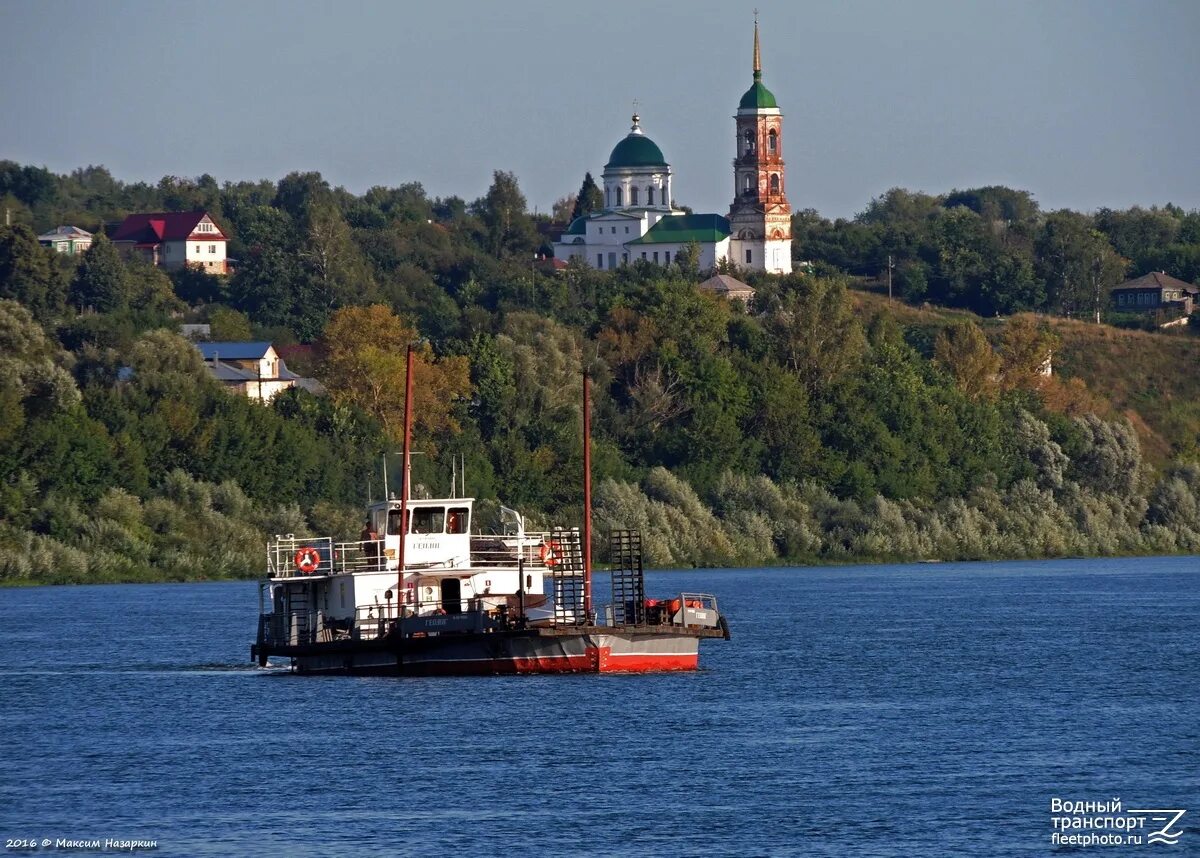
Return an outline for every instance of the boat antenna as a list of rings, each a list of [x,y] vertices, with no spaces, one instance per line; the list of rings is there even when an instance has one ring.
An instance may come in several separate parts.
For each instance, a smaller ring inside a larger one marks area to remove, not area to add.
[[[413,354],[413,347],[411,343],[407,346],[406,359],[404,427],[403,450],[403,468],[401,500],[401,536],[398,549],[398,592],[403,590],[403,579],[405,572],[405,549],[408,533],[408,503],[410,491],[410,456],[412,412]]]
[[[583,451],[584,481],[583,485],[584,497],[583,541],[584,579],[584,613],[589,623],[592,610],[592,551],[591,536],[592,514],[591,481],[591,444],[590,433],[591,421],[590,398],[590,375],[586,370],[583,374]]]

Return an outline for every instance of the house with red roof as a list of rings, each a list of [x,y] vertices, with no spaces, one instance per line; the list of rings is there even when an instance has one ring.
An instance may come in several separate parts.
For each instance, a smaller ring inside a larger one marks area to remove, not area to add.
[[[169,269],[191,266],[212,274],[225,274],[228,270],[226,251],[227,238],[209,215],[202,211],[189,212],[141,213],[129,215],[112,235],[112,242],[125,252],[141,254],[154,265]]]

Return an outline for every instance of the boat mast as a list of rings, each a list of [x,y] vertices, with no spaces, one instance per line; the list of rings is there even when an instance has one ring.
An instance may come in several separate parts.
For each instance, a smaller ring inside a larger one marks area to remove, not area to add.
[[[407,346],[406,361],[405,394],[402,483],[401,502],[401,537],[398,550],[398,578],[397,593],[403,593],[405,567],[405,551],[408,527],[408,503],[410,491],[410,454],[412,411],[413,357],[413,347],[411,343]]]
[[[592,607],[592,550],[591,535],[592,515],[591,492],[591,458],[590,435],[591,416],[590,407],[590,375],[585,371],[583,375],[583,426],[584,492],[583,546],[584,574],[584,612],[588,622],[590,622]]]

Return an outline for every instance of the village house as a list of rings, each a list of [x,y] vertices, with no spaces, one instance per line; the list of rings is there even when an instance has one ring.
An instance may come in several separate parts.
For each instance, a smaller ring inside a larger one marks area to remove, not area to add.
[[[235,391],[252,399],[266,403],[270,401],[280,392],[296,386],[302,379],[288,369],[271,343],[265,342],[202,342],[196,344],[212,376]]]
[[[67,255],[76,255],[81,254],[91,246],[93,239],[93,234],[77,227],[68,225],[66,226],[59,226],[49,232],[39,235],[37,239],[41,245]]]
[[[1113,306],[1119,311],[1138,312],[1164,310],[1177,312],[1183,316],[1189,316],[1196,308],[1200,288],[1159,271],[1150,273],[1126,282],[1111,290]]]
[[[114,232],[112,240],[117,247],[127,253],[139,253],[151,263],[166,269],[176,269],[188,266],[213,274],[224,274],[228,272],[226,252],[227,237],[205,211],[191,212],[143,213],[129,215]]]
[[[747,284],[727,274],[717,274],[699,284],[698,289],[718,295],[727,299],[740,301],[748,307],[750,302],[754,297],[756,293],[755,289]]]

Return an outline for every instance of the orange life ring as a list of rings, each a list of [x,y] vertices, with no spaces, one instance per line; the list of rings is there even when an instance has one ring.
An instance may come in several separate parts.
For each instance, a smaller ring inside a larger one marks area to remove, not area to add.
[[[298,549],[294,557],[294,562],[299,571],[304,574],[311,574],[316,570],[320,563],[320,554],[315,548],[309,546]]]
[[[548,567],[553,567],[557,565],[561,562],[558,554],[560,550],[560,545],[556,540],[551,542],[542,544],[539,554],[543,564]]]

